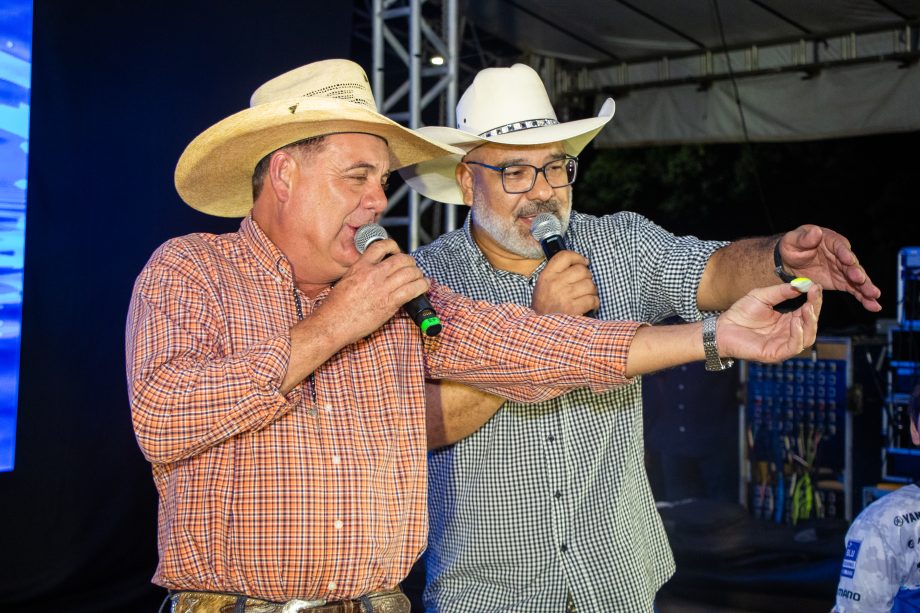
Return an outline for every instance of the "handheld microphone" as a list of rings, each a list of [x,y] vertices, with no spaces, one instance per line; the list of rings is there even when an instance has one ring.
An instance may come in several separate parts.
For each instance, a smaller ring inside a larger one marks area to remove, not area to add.
[[[432,337],[438,335],[442,329],[441,322],[426,295],[422,294],[411,300],[403,306],[404,310],[420,328],[423,334]],[[370,223],[360,227],[356,233],[354,240],[355,246],[359,253],[363,254],[372,243],[389,238],[386,230],[378,224]]]
[[[562,236],[562,227],[558,218],[554,215],[550,213],[541,213],[533,219],[531,227],[531,234],[540,244],[548,261],[551,258],[557,253],[566,249]]]
[[[561,251],[567,249],[562,236],[563,231],[561,223],[557,217],[550,213],[541,213],[533,219],[531,227],[531,234],[533,238],[539,242],[546,258],[548,260]],[[584,314],[588,317],[596,318],[597,314],[596,310],[592,310]]]

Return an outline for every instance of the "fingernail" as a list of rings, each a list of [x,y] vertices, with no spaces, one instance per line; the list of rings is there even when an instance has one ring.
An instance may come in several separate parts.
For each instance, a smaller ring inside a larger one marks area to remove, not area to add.
[[[814,283],[810,279],[803,277],[797,277],[790,282],[790,286],[791,285],[801,293],[806,293],[809,289]]]

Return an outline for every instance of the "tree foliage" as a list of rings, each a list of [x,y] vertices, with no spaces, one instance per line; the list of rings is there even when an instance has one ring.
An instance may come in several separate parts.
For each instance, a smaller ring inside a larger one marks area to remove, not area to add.
[[[731,239],[782,232],[807,222],[838,230],[850,239],[860,260],[883,291],[883,318],[896,317],[896,254],[901,247],[920,245],[920,211],[916,196],[914,152],[920,144],[920,133],[904,134],[797,143],[697,144],[663,147],[586,151],[576,192],[576,209],[598,215],[624,210],[637,211],[677,234],[691,234],[710,239]],[[829,295],[824,319],[832,325],[867,324],[877,317],[864,312],[851,300]]]

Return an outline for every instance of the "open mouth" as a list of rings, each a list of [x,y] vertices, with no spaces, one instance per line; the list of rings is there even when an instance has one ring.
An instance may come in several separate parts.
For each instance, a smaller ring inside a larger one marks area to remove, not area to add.
[[[346,224],[344,228],[345,233],[348,244],[355,246],[356,251],[358,249],[354,244],[356,234],[358,230],[361,226],[357,226],[350,224]]]
[[[528,231],[531,226],[535,217],[545,213],[549,213],[555,216],[557,215],[556,210],[540,210],[529,213],[525,215],[518,215],[517,220],[519,222],[527,225]]]
[[[358,248],[355,244],[355,239],[358,232],[363,226],[370,224],[375,223],[374,218],[363,223],[355,224],[347,221],[343,227],[348,244],[349,243],[357,252]]]

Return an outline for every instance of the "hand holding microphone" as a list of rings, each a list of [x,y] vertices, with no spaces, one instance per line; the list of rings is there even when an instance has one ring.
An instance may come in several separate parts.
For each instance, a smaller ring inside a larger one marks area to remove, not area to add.
[[[563,237],[562,225],[557,217],[550,213],[541,213],[534,218],[531,227],[531,235],[539,242],[548,261],[537,282],[532,301],[532,308],[539,313],[559,313],[597,317],[596,309],[599,305],[597,290],[585,258],[579,254],[567,250]]]
[[[402,307],[419,327],[424,334],[431,337],[438,335],[442,329],[442,324],[430,302],[425,294],[421,294],[408,302]],[[370,223],[360,227],[356,233],[354,240],[355,246],[359,253],[363,254],[370,245],[379,240],[384,240],[388,238],[386,230],[378,224]]]

